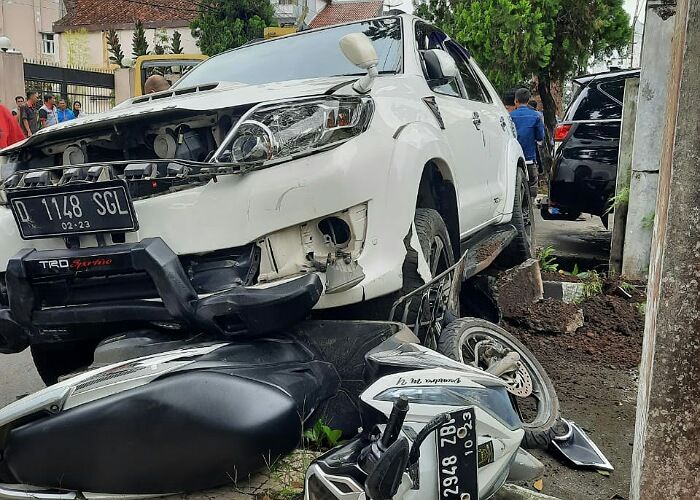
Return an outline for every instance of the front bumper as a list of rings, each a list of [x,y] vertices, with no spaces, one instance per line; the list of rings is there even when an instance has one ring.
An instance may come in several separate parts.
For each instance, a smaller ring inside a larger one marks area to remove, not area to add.
[[[204,296],[198,295],[179,258],[161,238],[148,238],[138,243],[69,250],[47,250],[25,249],[10,259],[5,277],[9,307],[0,307],[0,353],[19,352],[31,343],[74,339],[76,330],[95,336],[108,329],[104,324],[149,322],[163,324],[173,327],[222,335],[241,334],[258,335],[280,330],[304,318],[318,301],[323,291],[323,286],[318,274],[311,273],[265,286],[237,286]],[[46,290],[51,289],[54,296],[57,283],[66,288],[66,294],[70,295],[70,286],[92,280],[103,293],[90,298],[83,295],[78,303],[65,302],[59,305],[48,302]],[[134,299],[110,298],[108,292],[112,283],[123,283],[130,280],[141,290],[132,290]]]

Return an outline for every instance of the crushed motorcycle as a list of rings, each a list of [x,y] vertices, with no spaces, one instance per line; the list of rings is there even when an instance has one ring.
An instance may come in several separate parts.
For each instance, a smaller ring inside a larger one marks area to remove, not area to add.
[[[303,320],[275,334],[251,335],[230,339],[200,334],[185,338],[150,330],[139,330],[106,339],[98,345],[90,368],[0,409],[0,498],[69,499],[146,497],[201,490],[243,480],[296,448],[304,430],[321,418],[351,439],[320,457],[307,469],[305,498],[311,500],[372,498],[445,499],[488,498],[508,480],[530,480],[542,474],[543,466],[520,446],[549,445],[558,416],[558,403],[551,381],[532,354],[513,337],[493,324],[470,318],[452,319],[442,297],[454,296],[453,275],[459,275],[459,263],[395,305],[391,314],[417,299],[417,319],[411,327],[392,321]]]

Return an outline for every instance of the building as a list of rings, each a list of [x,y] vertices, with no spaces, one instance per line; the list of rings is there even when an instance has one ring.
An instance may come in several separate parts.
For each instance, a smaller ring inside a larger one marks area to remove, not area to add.
[[[317,28],[380,16],[383,11],[383,1],[337,1],[327,2],[327,5],[319,11],[317,15],[308,22],[310,28]]]
[[[63,0],[0,0],[0,35],[10,38],[13,50],[21,52],[25,58],[50,62],[58,62],[59,59],[57,37],[53,30],[53,23],[65,14]]]
[[[166,37],[171,41],[174,31],[181,33],[181,43],[184,53],[200,53],[188,26],[196,14],[196,3],[189,0],[167,0],[147,1],[125,0],[63,0],[65,4],[65,15],[53,23],[53,30],[57,35],[59,43],[59,59],[62,64],[105,67],[109,65],[109,54],[106,36],[108,30],[115,29],[119,37],[123,53],[127,57],[132,57],[132,40],[136,21],[141,20],[146,28],[146,38],[149,44],[149,52],[153,50],[159,39]]]

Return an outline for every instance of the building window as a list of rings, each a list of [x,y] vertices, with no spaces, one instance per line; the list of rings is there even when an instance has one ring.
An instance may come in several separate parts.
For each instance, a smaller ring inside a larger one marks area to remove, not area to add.
[[[55,38],[55,34],[51,33],[42,33],[42,53],[46,55],[55,55],[56,53]]]

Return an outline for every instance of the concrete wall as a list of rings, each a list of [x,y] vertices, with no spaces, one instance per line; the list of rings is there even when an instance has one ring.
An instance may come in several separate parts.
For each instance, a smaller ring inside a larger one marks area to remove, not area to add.
[[[25,94],[24,85],[24,70],[22,53],[6,53],[0,52],[0,103],[12,110],[15,106],[14,97]]]
[[[54,62],[58,62],[58,43],[59,35],[55,35],[57,55],[46,55],[42,53],[41,33],[52,33],[52,24],[60,18],[59,0],[0,0],[0,35],[9,37],[15,49],[23,54],[25,58]]]
[[[655,212],[659,167],[661,159],[661,132],[664,128],[666,118],[668,85],[671,63],[671,45],[675,19],[674,16],[667,16],[665,10],[666,0],[650,0],[647,4],[646,22],[642,53],[642,63],[635,133],[633,147],[632,172],[622,268],[622,274],[632,279],[646,280],[650,259],[653,217]]]
[[[74,29],[71,33],[64,33],[61,37],[60,49],[62,62],[88,66],[104,67],[109,65],[109,54],[104,32],[100,31],[94,31],[83,33]],[[171,39],[174,31],[179,31],[181,35],[181,43],[185,53],[201,53],[188,27],[180,28],[166,28],[165,31]],[[123,51],[126,57],[132,57],[132,49],[133,30],[117,30]],[[149,45],[149,52],[154,50],[156,29],[146,29],[146,35]],[[69,53],[72,48],[73,58]],[[76,61],[76,55],[80,61]]]

